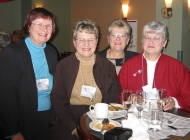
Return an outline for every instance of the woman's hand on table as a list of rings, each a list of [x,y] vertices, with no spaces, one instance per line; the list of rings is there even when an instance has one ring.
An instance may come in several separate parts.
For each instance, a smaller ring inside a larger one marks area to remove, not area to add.
[[[164,109],[164,111],[170,110],[174,108],[175,107],[175,103],[173,99],[170,97],[168,97],[164,99],[166,103],[166,104],[163,109]]]

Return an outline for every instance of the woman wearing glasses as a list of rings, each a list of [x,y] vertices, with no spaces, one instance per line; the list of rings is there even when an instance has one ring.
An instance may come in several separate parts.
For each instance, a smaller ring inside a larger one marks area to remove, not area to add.
[[[108,33],[107,37],[109,46],[105,49],[102,51],[96,53],[101,56],[110,60],[116,67],[117,74],[118,74],[121,67],[125,61],[133,57],[134,56],[138,55],[138,53],[129,51],[127,51],[127,46],[130,41],[131,35],[131,28],[129,24],[125,21],[120,19],[116,19],[109,25],[108,29]]]
[[[76,49],[76,53],[72,54],[66,58],[61,60],[57,65],[54,80],[54,85],[52,93],[52,99],[53,107],[58,117],[58,122],[51,128],[50,133],[52,140],[64,140],[62,139],[72,140],[79,139],[77,136],[76,126],[77,122],[81,115],[89,111],[89,105],[93,105],[100,102],[111,103],[119,103],[119,95],[120,89],[116,74],[114,65],[106,59],[94,54],[98,42],[99,32],[97,27],[93,21],[85,19],[87,20],[79,20],[75,25],[73,31],[73,43]]]
[[[53,85],[53,76],[58,59],[57,53],[55,49],[51,46],[45,43],[50,39],[52,35],[55,31],[55,24],[54,17],[52,13],[43,8],[34,8],[28,15],[23,28],[23,32],[25,39],[17,43],[12,43],[9,47],[5,48],[0,55],[0,97],[0,119],[3,123],[3,125],[5,132],[5,137],[16,140],[49,140],[49,124],[51,103],[50,99],[50,95]]]
[[[167,43],[168,39],[168,30],[165,24],[161,22],[152,21],[144,26],[142,33],[142,45],[144,52],[126,62],[122,67],[120,72],[118,76],[120,84],[122,89],[130,89],[134,92],[140,89],[142,89],[145,91],[153,93],[157,89],[163,88],[167,90],[166,106],[164,106],[164,110],[169,110],[175,108],[179,108],[190,111],[190,88],[189,84],[190,82],[188,69],[179,61],[169,56],[162,54],[162,51],[165,47]]]

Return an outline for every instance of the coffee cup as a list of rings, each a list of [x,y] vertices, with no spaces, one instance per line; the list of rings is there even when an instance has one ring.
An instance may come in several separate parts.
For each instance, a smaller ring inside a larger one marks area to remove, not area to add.
[[[93,113],[94,113],[97,118],[104,118],[108,116],[108,104],[104,103],[96,103],[95,105],[91,105],[89,108],[89,110]]]

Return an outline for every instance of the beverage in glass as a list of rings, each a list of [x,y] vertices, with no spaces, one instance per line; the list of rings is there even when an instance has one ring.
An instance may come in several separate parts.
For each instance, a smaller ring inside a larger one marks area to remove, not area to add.
[[[143,110],[145,106],[146,101],[145,98],[145,92],[141,90],[136,91],[136,95],[135,93],[136,99],[136,107],[138,111],[138,118],[141,118],[141,113]]]
[[[124,108],[127,112],[126,116],[126,120],[128,117],[128,110],[130,109],[132,102],[132,98],[133,92],[131,90],[127,89],[126,89],[122,91],[122,103]]]
[[[163,110],[164,105],[165,107],[167,95],[167,90],[165,89],[158,89],[159,97],[158,102],[157,100],[158,108],[161,110]]]

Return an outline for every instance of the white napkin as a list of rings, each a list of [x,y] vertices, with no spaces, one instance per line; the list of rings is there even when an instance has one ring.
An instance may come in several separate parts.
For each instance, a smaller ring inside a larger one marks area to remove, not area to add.
[[[126,120],[122,120],[122,126],[125,128],[129,128],[133,130],[133,134],[131,138],[128,140],[149,140],[149,134],[146,132],[148,128],[148,124],[143,121],[142,119],[138,119],[134,114],[128,114],[128,119]]]

